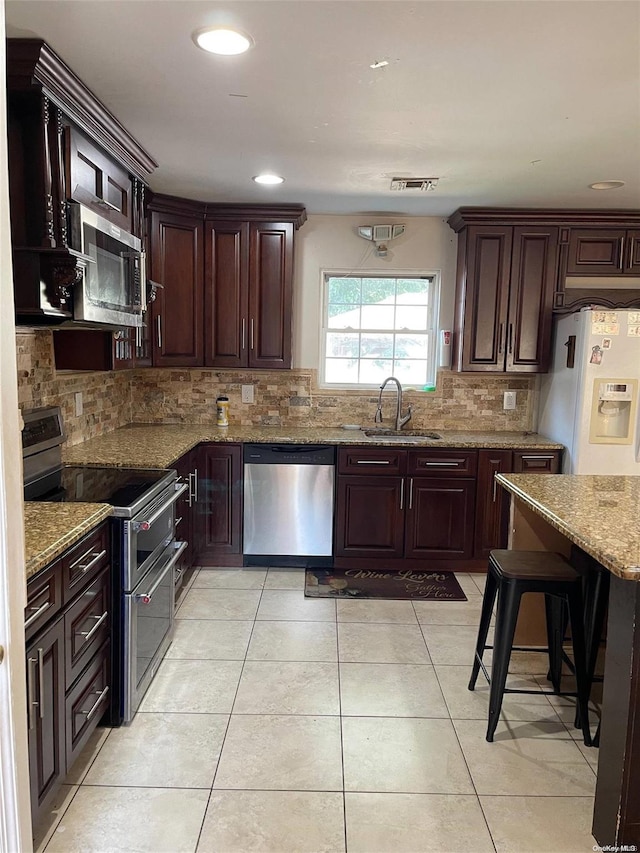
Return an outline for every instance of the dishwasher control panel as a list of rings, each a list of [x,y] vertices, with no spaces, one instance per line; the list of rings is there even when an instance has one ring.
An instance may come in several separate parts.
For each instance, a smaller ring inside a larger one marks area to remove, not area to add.
[[[280,464],[307,465],[335,465],[335,447],[323,445],[274,444],[244,444],[243,461],[247,464],[261,464],[276,465]]]

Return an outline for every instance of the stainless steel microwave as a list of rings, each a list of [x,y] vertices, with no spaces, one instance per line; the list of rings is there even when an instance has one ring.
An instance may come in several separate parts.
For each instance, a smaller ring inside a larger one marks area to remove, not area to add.
[[[143,313],[146,309],[146,282],[145,257],[140,239],[127,232],[85,206],[75,202],[69,202],[70,246],[81,255],[80,263],[83,268],[82,278],[74,287],[74,300],[73,315],[74,321],[129,327],[141,327],[143,323]]]

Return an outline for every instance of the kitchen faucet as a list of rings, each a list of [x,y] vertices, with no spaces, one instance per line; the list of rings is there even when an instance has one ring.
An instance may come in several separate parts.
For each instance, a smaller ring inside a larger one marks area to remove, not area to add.
[[[406,415],[402,416],[402,386],[398,379],[393,376],[386,378],[380,388],[377,409],[374,418],[374,422],[378,422],[382,423],[383,418],[382,411],[382,393],[386,385],[390,382],[395,382],[397,389],[397,400],[395,424],[395,430],[398,431],[411,419],[412,413],[411,405],[409,407]]]

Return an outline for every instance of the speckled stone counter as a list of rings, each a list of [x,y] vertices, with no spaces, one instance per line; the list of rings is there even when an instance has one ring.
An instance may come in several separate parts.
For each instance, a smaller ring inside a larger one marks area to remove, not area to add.
[[[63,455],[65,464],[130,467],[169,467],[184,454],[201,442],[242,442],[351,445],[399,446],[398,440],[390,441],[383,436],[368,437],[360,430],[314,428],[265,427],[219,428],[215,426],[183,424],[179,425],[130,425],[65,449]],[[411,440],[410,446],[454,447],[459,448],[489,448],[545,450],[563,449],[561,445],[536,434],[516,432],[457,432],[436,430],[442,438]]]
[[[107,504],[26,502],[24,506],[25,536],[25,567],[27,580],[59,556],[83,536],[112,514],[112,508]]]
[[[640,581],[640,477],[627,476],[580,475],[500,474],[495,479],[535,512],[615,575],[626,580]]]

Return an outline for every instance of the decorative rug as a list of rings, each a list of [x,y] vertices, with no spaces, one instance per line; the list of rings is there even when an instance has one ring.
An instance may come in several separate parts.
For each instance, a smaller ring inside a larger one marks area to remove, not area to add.
[[[412,570],[395,571],[391,570],[333,569],[307,569],[305,580],[305,597],[312,597],[441,600],[466,601],[467,599],[453,573]]]

